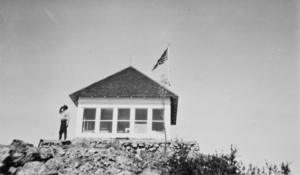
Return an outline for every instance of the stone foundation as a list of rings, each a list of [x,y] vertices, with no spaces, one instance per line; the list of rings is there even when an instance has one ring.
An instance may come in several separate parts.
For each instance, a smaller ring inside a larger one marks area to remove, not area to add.
[[[199,152],[200,148],[199,149],[199,144],[196,142],[184,142],[174,141],[170,140],[165,143],[165,141],[163,140],[147,139],[96,139],[76,138],[75,140],[69,141],[46,140],[41,140],[39,147],[49,147],[53,145],[56,145],[79,144],[80,146],[92,148],[105,149],[112,147],[125,151],[130,152],[142,151],[143,150],[149,152],[155,152],[159,149],[161,148],[165,148],[165,144],[166,144],[166,148],[170,151],[175,152],[183,147],[185,147],[189,150],[193,152]]]

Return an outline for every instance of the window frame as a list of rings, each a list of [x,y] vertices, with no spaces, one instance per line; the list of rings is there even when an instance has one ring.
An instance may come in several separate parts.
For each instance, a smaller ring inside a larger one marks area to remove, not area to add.
[[[163,134],[165,129],[166,129],[165,127],[164,120],[165,116],[165,112],[163,108],[153,108],[152,111],[152,118],[150,119],[152,119],[151,123],[152,121],[151,126],[151,132],[155,132],[157,134]],[[162,119],[158,120],[154,120],[154,110],[160,110],[160,112],[163,111],[163,115]],[[157,131],[153,130],[153,124],[156,123],[162,123],[163,125],[163,131]]]
[[[85,133],[95,133],[96,131],[96,122],[97,108],[95,108],[89,107],[91,108],[83,108],[82,124],[82,131],[80,132]],[[84,118],[85,115],[84,114],[86,109],[88,110],[89,109],[94,109],[95,111],[95,115],[93,120],[85,119]],[[84,130],[86,125],[84,125],[90,123],[93,122],[94,124],[94,130]]]
[[[99,133],[112,134],[113,132],[113,125],[114,121],[113,119],[114,109],[112,108],[101,108],[100,111],[99,126]],[[101,122],[111,122],[111,129],[112,127],[111,132],[101,132]],[[102,115],[102,110],[106,110],[104,109],[108,109],[112,110],[112,112],[111,119],[103,119],[101,118],[103,114]]]
[[[135,115],[133,121],[134,119],[133,123],[134,121],[134,133],[137,134],[148,134],[149,125],[148,118],[149,120],[148,112],[149,108],[135,108]],[[146,119],[142,120],[138,120],[136,119],[137,115],[137,110],[141,110],[142,109],[146,110]],[[146,132],[136,132],[136,128],[137,130],[136,126],[137,122],[141,122],[145,123],[146,127]]]
[[[117,112],[116,125],[116,133],[119,134],[127,134],[131,133],[130,124],[131,126],[130,122],[131,124],[131,109],[129,108],[117,108],[118,114]],[[128,131],[127,133],[125,128],[125,132],[119,132],[118,129],[118,123],[121,122],[128,122],[129,124]],[[125,110],[123,109],[129,110],[129,119],[123,120],[125,119],[119,119],[120,110]]]

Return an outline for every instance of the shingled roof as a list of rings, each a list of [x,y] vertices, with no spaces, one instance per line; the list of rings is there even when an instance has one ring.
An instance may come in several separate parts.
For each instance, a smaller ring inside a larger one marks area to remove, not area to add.
[[[126,98],[124,97],[141,98],[160,98],[159,91],[160,88],[164,88],[166,93],[165,92],[165,96],[170,98],[171,102],[171,125],[176,125],[177,112],[178,102],[178,96],[169,90],[165,88],[155,81],[151,79],[139,71],[134,68],[130,66],[130,67],[124,69],[106,78],[94,83],[93,84],[75,92],[69,95],[70,97],[77,107],[79,97],[107,97],[105,98],[113,97]]]

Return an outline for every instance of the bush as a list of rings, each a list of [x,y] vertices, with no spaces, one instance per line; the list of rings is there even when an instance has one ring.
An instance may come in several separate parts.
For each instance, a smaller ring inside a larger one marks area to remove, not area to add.
[[[272,175],[290,175],[291,172],[288,163],[280,165],[280,171],[276,165],[270,165],[266,164],[266,166],[261,169],[254,167],[250,164],[248,168],[247,168],[240,162],[236,160],[238,149],[232,145],[230,154],[225,154],[221,153],[221,154],[216,153],[212,155],[207,155],[199,154],[196,156],[189,157],[189,148],[182,142],[178,142],[179,150],[169,157],[163,166],[169,172],[166,174],[175,175]]]
[[[231,150],[231,154],[227,155],[221,154],[207,155],[209,156],[201,155],[201,154],[195,157],[188,157],[189,153],[189,148],[182,143],[180,145],[180,150],[172,155],[168,160],[166,165],[168,166],[169,173],[172,175],[224,175],[233,175],[238,174],[238,170],[237,161],[235,160],[237,151],[237,149],[232,147]]]

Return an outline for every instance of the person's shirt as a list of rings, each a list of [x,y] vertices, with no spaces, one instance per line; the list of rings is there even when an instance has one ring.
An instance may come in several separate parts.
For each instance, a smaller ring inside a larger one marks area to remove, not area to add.
[[[63,111],[65,112],[61,113],[61,120],[67,120],[66,124],[67,122],[67,127],[69,125],[70,117],[69,113],[67,112],[69,111]]]

